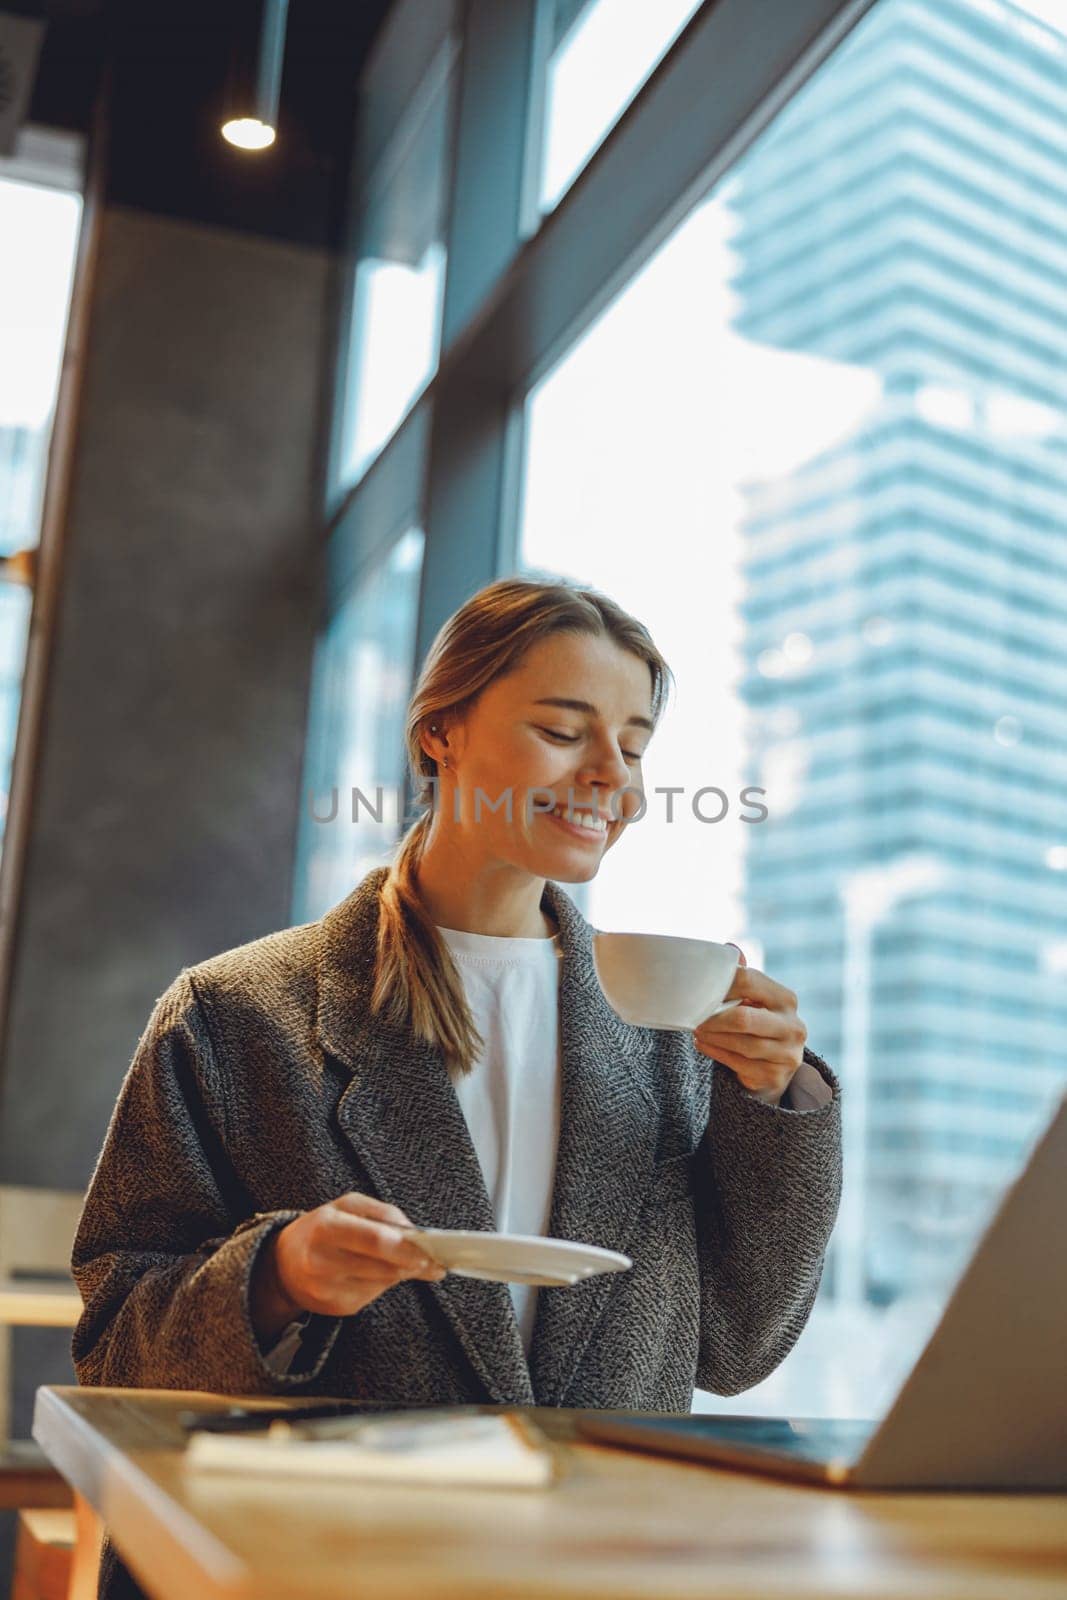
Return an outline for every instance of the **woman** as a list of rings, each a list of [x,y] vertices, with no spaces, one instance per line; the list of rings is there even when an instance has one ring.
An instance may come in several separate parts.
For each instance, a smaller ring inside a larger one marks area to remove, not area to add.
[[[839,1082],[809,1048],[794,993],[742,961],[729,994],[743,1003],[688,1034],[628,1026],[613,1013],[596,982],[589,925],[559,884],[590,880],[642,803],[641,761],[662,712],[669,669],[642,625],[593,589],[512,578],[483,588],[445,624],[428,654],[407,712],[407,751],[422,793],[439,790],[386,867],[373,870],[320,921],[273,933],[184,969],[157,1002],[120,1093],[75,1241],[72,1268],[86,1305],[72,1342],[79,1382],[394,1399],[426,1404],[499,1403],[690,1410],[694,1386],[733,1395],[766,1378],[798,1340],[815,1297],[841,1191]],[[403,1223],[544,1233],[626,1251],[634,1266],[568,1287],[535,1290],[444,1274],[394,1226]],[[596,814],[582,826],[537,808],[554,802]]]

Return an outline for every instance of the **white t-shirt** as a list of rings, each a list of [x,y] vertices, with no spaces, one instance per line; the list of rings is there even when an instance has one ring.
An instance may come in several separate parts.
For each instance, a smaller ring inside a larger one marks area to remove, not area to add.
[[[437,926],[454,959],[485,1048],[469,1074],[451,1071],[451,1078],[474,1145],[499,1231],[532,1235],[548,1233],[560,1117],[559,968],[563,953],[559,937],[492,937]],[[536,1304],[537,1287],[511,1283],[510,1288],[525,1351],[529,1354]]]

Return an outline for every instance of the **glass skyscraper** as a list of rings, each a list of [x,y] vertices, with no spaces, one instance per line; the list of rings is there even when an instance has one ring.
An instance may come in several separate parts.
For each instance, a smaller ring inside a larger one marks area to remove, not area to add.
[[[848,1152],[864,1176],[859,1232],[843,1215],[827,1266],[827,1287],[838,1293],[848,1270],[871,1301],[943,1285],[971,1251],[976,1227],[1015,1174],[1067,1076],[1067,292],[1067,37],[1002,0],[881,0],[738,164],[729,201],[735,220],[737,331],[753,342],[870,374],[876,393],[852,427],[780,479],[744,485],[745,683],[750,759],[766,773],[768,820],[748,837],[746,884],[768,971],[789,970],[811,1034],[857,1100],[866,1083],[862,1149]],[[906,864],[920,854],[934,875],[925,888],[909,882]],[[864,913],[846,928],[843,893]]]

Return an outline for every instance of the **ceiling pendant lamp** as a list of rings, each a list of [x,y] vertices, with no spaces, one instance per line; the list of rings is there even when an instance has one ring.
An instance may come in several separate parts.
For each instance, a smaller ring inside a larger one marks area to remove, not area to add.
[[[275,142],[285,43],[288,0],[252,0],[238,8],[241,14],[240,31],[234,35],[221,133],[228,142],[241,149],[256,150],[268,147]]]

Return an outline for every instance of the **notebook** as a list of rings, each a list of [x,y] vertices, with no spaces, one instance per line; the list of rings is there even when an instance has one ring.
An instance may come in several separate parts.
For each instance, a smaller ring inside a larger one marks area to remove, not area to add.
[[[281,1420],[272,1420],[268,1429],[245,1434],[193,1431],[182,1458],[187,1471],[265,1472],[338,1479],[349,1476],[377,1481],[492,1486],[535,1486],[551,1484],[556,1476],[556,1455],[546,1435],[522,1415],[408,1411],[366,1419],[344,1417],[291,1424]]]

